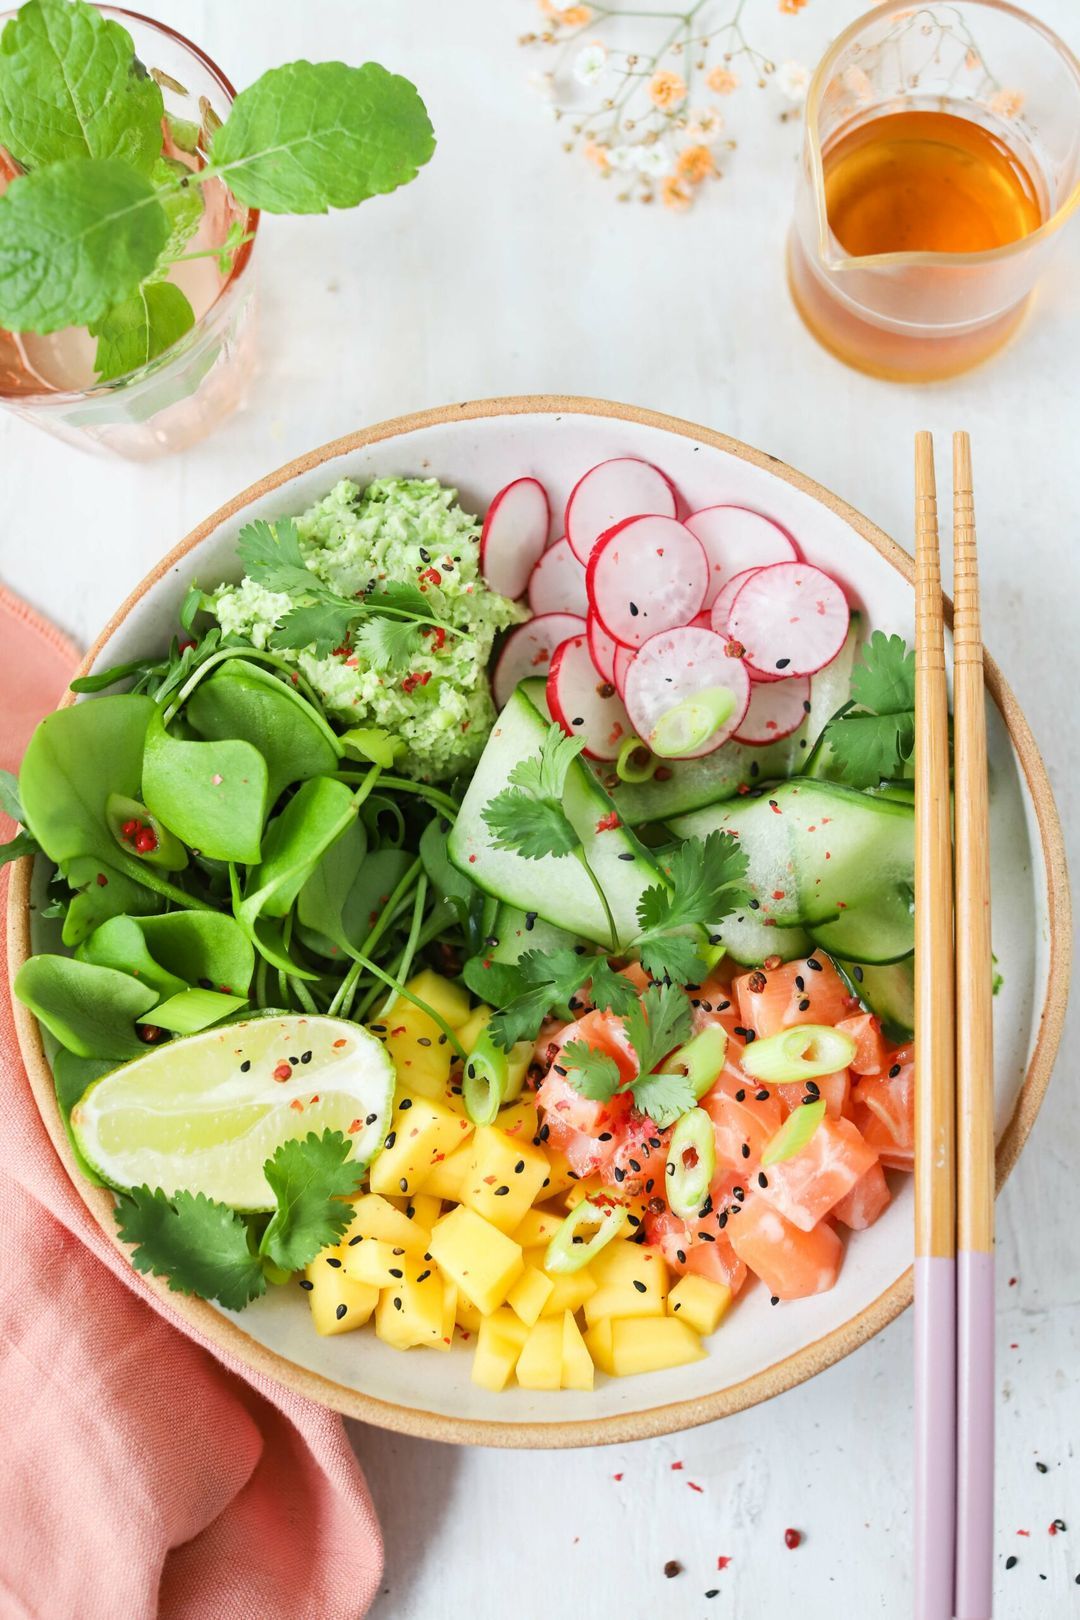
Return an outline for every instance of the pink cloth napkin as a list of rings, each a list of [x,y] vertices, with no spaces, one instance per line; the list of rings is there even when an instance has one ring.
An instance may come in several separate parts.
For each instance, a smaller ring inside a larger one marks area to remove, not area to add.
[[[340,1418],[239,1365],[194,1336],[155,1297],[98,1228],[71,1183],[39,1119],[20,1060],[5,982],[0,993],[0,1620],[355,1620],[369,1607],[382,1575],[382,1543],[373,1506]],[[0,586],[0,766],[15,769],[33,725],[61,696],[78,655],[66,639]],[[4,948],[7,881],[0,882],[0,965]],[[0,818],[0,840],[11,836],[11,825]]]

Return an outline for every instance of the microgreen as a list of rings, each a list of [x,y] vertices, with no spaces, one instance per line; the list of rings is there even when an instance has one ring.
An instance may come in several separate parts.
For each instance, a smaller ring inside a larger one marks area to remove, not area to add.
[[[899,635],[887,636],[880,630],[874,632],[852,672],[852,702],[828,724],[824,734],[841,780],[855,788],[875,787],[880,781],[905,775],[914,746],[915,734],[914,697],[914,654]]]

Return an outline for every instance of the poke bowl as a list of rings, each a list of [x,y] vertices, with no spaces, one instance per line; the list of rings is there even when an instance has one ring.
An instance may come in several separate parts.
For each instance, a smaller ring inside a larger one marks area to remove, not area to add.
[[[15,869],[8,928],[17,1030],[35,1100],[58,1153],[92,1213],[174,1315],[244,1363],[343,1413],[418,1436],[494,1446],[574,1446],[658,1435],[730,1414],[792,1387],[860,1346],[910,1303],[912,1250],[911,729],[905,718],[914,614],[912,558],[848,505],[771,457],[695,424],[598,400],[527,396],[446,407],[355,432],[276,471],[216,511],[159,563],[106,626],[81,667],[77,711],[95,711],[98,788],[75,834],[49,796],[73,740],[70,703],[44,723],[20,775],[25,821],[42,848]],[[1070,928],[1061,834],[1044,766],[1016,699],[988,660],[999,1184],[1017,1159],[1046,1090],[1064,1018]],[[210,1249],[186,1268],[162,1258],[192,1223]],[[289,601],[290,580],[307,567],[319,578]]]

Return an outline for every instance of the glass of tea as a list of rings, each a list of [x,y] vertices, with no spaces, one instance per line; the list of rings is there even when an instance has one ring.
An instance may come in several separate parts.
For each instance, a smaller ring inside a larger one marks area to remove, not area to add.
[[[1010,338],[1023,320],[1031,295],[1063,224],[1080,201],[1080,61],[1046,26],[1003,0],[962,0],[914,5],[895,0],[856,20],[831,46],[814,74],[807,97],[804,145],[787,260],[793,300],[811,332],[841,360],[866,372],[893,380],[920,381],[953,376],[986,359]]]
[[[239,203],[219,179],[202,187],[204,207],[197,231],[185,245],[186,262],[173,263],[168,274],[191,303],[196,322],[180,342],[144,367],[101,383],[95,373],[96,341],[84,327],[70,327],[48,334],[0,332],[0,404],[76,446],[113,452],[132,459],[146,459],[188,446],[206,435],[243,400],[254,366],[254,285],[250,261],[259,214]],[[236,93],[227,78],[199,48],[164,24],[111,6],[100,6],[105,15],[119,22],[132,37],[137,60],[159,82],[165,107],[164,156],[193,170],[204,166],[211,133],[226,116]],[[0,146],[0,193],[20,170]],[[215,254],[238,229],[247,240],[220,263]],[[1,29],[13,13],[0,14]]]

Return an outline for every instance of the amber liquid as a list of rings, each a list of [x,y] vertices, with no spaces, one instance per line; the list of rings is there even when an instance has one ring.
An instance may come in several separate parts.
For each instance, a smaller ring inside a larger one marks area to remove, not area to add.
[[[994,131],[958,114],[926,109],[883,114],[839,135],[822,153],[827,214],[832,233],[851,257],[896,253],[970,254],[1001,248],[1036,231],[1044,217],[1036,178],[1031,169]],[[795,301],[814,334],[850,364],[879,375],[917,380],[950,375],[980,361],[1003,344],[1021,320],[1024,309],[1010,310],[978,330],[958,336],[933,335],[933,310],[927,309],[926,336],[894,332],[865,320],[830,296],[827,285],[814,276],[794,242],[790,270]]]

